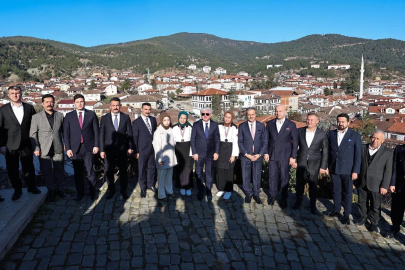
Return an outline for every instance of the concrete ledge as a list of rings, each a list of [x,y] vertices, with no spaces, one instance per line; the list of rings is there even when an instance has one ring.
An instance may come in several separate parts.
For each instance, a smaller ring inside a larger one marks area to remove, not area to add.
[[[28,193],[26,188],[23,188],[23,193],[20,199],[16,201],[12,201],[11,198],[14,192],[14,189],[0,190],[0,195],[6,200],[0,203],[0,262],[15,243],[23,231],[32,219],[34,214],[44,202],[47,194],[47,187],[38,187],[43,192],[40,194],[36,194]]]

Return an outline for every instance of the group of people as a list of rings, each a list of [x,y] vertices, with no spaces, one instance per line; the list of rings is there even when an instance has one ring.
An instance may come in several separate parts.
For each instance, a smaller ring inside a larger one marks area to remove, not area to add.
[[[251,203],[252,197],[257,204],[262,204],[260,197],[263,164],[269,163],[269,195],[267,201],[269,205],[274,205],[280,189],[281,193],[280,207],[286,209],[291,166],[297,169],[296,178],[296,199],[292,209],[300,208],[303,198],[305,183],[309,184],[310,212],[319,215],[316,205],[318,176],[322,174],[330,174],[333,184],[333,195],[334,208],[329,217],[340,216],[342,205],[344,210],[341,222],[349,225],[352,205],[353,184],[357,186],[359,206],[361,217],[354,223],[360,225],[369,224],[368,229],[377,233],[382,196],[390,190],[392,194],[392,206],[391,215],[393,224],[387,237],[395,237],[403,220],[405,205],[405,145],[396,146],[394,154],[383,145],[384,133],[378,130],[374,131],[369,144],[362,145],[360,135],[349,127],[349,115],[342,113],[337,116],[337,129],[326,132],[317,127],[320,120],[315,113],[307,113],[306,127],[297,129],[295,123],[286,117],[286,108],[280,104],[275,110],[275,118],[265,125],[256,120],[256,110],[250,107],[246,112],[248,120],[237,127],[234,123],[234,114],[230,111],[225,111],[222,124],[211,120],[212,111],[209,107],[201,110],[201,119],[192,125],[188,121],[188,113],[183,111],[178,114],[178,123],[172,126],[170,114],[161,112],[158,126],[155,117],[150,116],[151,104],[143,102],[140,116],[132,122],[127,114],[121,112],[120,98],[113,97],[110,101],[110,112],[101,117],[100,126],[95,112],[85,109],[85,97],[79,93],[73,97],[75,110],[65,116],[54,110],[54,97],[48,94],[42,97],[43,110],[36,114],[33,106],[21,101],[22,91],[18,85],[8,88],[10,102],[0,108],[0,153],[5,155],[7,170],[14,192],[11,200],[18,200],[22,194],[22,184],[19,173],[19,160],[21,165],[28,191],[37,194],[42,192],[36,186],[33,162],[33,154],[39,158],[41,169],[48,191],[47,201],[52,201],[57,196],[64,198],[64,150],[72,161],[77,194],[75,200],[80,201],[84,196],[86,172],[91,200],[97,199],[96,176],[94,169],[94,155],[99,153],[101,158],[105,160],[105,175],[108,185],[107,200],[115,196],[115,168],[119,167],[120,193],[124,199],[128,199],[128,156],[134,154],[138,162],[138,181],[143,199],[148,189],[157,194],[160,201],[173,196],[173,178],[182,195],[190,197],[193,186],[194,166],[198,193],[197,198],[201,201],[206,196],[208,202],[212,201],[212,188],[215,178],[219,196],[226,200],[232,196],[236,158],[240,158],[245,203]],[[158,189],[155,188],[155,175],[157,170]]]

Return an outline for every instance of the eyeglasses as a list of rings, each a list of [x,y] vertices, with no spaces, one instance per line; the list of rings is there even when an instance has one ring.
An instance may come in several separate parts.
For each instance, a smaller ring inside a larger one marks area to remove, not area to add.
[[[209,116],[211,114],[209,113],[201,113],[202,116]]]

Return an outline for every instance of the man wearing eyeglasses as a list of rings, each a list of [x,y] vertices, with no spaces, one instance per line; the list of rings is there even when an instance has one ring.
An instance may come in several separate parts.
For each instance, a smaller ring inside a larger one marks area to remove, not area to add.
[[[190,141],[193,158],[196,162],[195,168],[197,185],[199,190],[198,196],[198,200],[202,200],[204,196],[204,191],[203,168],[205,166],[206,179],[205,189],[208,202],[212,202],[212,195],[211,190],[213,182],[214,172],[214,161],[218,159],[219,155],[220,141],[220,136],[217,122],[211,120],[212,114],[211,108],[204,108],[201,112],[202,119],[196,122],[193,126]]]
[[[10,98],[10,102],[0,108],[0,153],[5,155],[7,171],[11,184],[14,189],[14,193],[12,197],[13,201],[20,199],[22,192],[22,182],[19,173],[19,164],[21,161],[22,170],[24,174],[24,178],[29,192],[36,194],[42,193],[37,187],[35,181],[35,171],[33,163],[33,151],[29,135],[32,116],[36,113],[32,105],[22,102],[22,89],[18,86],[13,86],[8,88],[8,97]]]

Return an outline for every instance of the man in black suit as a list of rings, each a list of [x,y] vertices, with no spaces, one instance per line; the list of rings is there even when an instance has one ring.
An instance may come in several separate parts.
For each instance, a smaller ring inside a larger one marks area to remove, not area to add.
[[[365,225],[367,218],[367,205],[369,201],[369,217],[371,225],[367,229],[372,232],[378,233],[378,224],[380,216],[382,196],[386,194],[388,190],[392,175],[392,164],[393,156],[392,151],[381,144],[384,142],[384,133],[379,130],[375,130],[370,137],[371,141],[370,143],[362,146],[362,160],[359,178],[355,182],[358,192],[358,202],[361,218],[354,224],[359,225]]]
[[[99,129],[98,120],[96,114],[92,111],[85,109],[85,103],[84,96],[80,94],[74,95],[74,102],[75,110],[66,114],[63,126],[64,126],[64,140],[67,156],[72,159],[72,162],[74,170],[74,176],[77,193],[76,201],[80,201],[84,195],[84,169],[86,169],[89,186],[90,196],[91,200],[95,200],[97,196],[96,191],[96,176],[93,168],[94,162],[94,155],[98,153],[99,149]]]
[[[128,177],[127,168],[128,170],[128,160],[127,155],[132,155],[132,131],[130,117],[126,114],[120,112],[121,104],[120,99],[114,96],[110,101],[110,108],[111,112],[106,114],[101,118],[100,129],[100,155],[105,161],[105,171],[109,192],[106,199],[111,199],[115,193],[114,173],[116,165],[118,166],[120,174],[121,188],[121,193],[124,199],[128,199],[129,197],[127,193]]]
[[[296,176],[296,200],[294,206],[292,207],[294,210],[298,209],[301,205],[303,197],[305,183],[308,182],[309,186],[310,210],[313,215],[318,213],[316,206],[318,174],[322,174],[327,173],[328,157],[328,142],[327,133],[317,127],[319,120],[318,116],[315,113],[311,112],[307,116],[307,127],[300,128],[298,131],[299,149],[297,155],[297,163],[293,164],[293,167],[297,169]]]
[[[138,160],[138,168],[139,176],[138,180],[141,190],[141,197],[144,198],[146,197],[146,190],[147,188],[155,193],[157,192],[155,185],[155,172],[156,168],[154,151],[152,143],[153,139],[153,135],[157,127],[157,123],[155,117],[150,116],[151,110],[151,103],[143,103],[141,109],[141,116],[134,120],[132,124],[133,144],[133,150]]]
[[[204,196],[204,178],[203,169],[205,165],[205,189],[208,203],[212,201],[212,196],[211,189],[213,184],[214,172],[214,161],[218,159],[219,155],[220,141],[220,136],[217,122],[210,120],[212,116],[212,112],[211,108],[204,108],[201,112],[202,120],[197,121],[193,126],[190,141],[193,158],[196,162],[195,169],[197,185],[199,190],[198,196],[198,200],[202,200]]]
[[[22,102],[22,89],[18,86],[12,86],[8,88],[8,95],[11,102],[5,105],[0,108],[0,153],[5,155],[7,171],[10,181],[14,190],[12,200],[18,200],[22,194],[22,182],[19,173],[19,162],[21,162],[22,169],[28,192],[32,192],[34,194],[38,194],[42,192],[37,188],[35,181],[35,171],[33,163],[33,152],[29,134],[32,117],[35,113],[35,111],[32,105]],[[0,201],[2,201],[1,196]]]
[[[400,227],[403,221],[405,208],[405,145],[397,145],[394,151],[393,165],[392,170],[392,176],[389,188],[392,193],[391,216],[392,225],[390,231],[387,233],[386,238],[395,238],[400,230]]]
[[[279,176],[281,179],[281,189],[282,199],[280,205],[281,208],[287,208],[287,202],[290,173],[289,175],[290,165],[293,165],[296,161],[298,146],[298,132],[295,123],[286,118],[286,109],[284,105],[278,105],[275,110],[275,114],[276,118],[267,123],[267,129],[269,142],[268,145],[268,154],[264,156],[266,162],[269,162],[269,191],[270,195],[268,199],[268,204],[273,206],[278,192]]]
[[[350,217],[352,206],[353,181],[357,179],[360,172],[361,162],[361,138],[360,134],[348,128],[349,124],[349,115],[342,113],[337,116],[337,121],[338,129],[329,131],[329,150],[328,169],[332,179],[333,185],[333,192],[334,210],[328,214],[331,217],[339,217],[342,205],[344,209],[342,224],[350,225]]]

